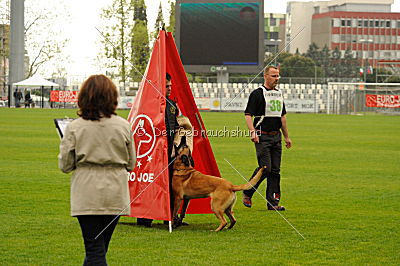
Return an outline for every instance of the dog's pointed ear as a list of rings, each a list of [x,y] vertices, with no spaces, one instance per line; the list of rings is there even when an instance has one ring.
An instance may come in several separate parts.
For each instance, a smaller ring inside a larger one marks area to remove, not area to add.
[[[191,150],[189,153],[189,158],[191,166],[194,167],[195,166],[193,158],[191,154]]]
[[[187,155],[182,155],[181,158],[182,163],[187,167],[191,166],[190,165],[189,159]]]

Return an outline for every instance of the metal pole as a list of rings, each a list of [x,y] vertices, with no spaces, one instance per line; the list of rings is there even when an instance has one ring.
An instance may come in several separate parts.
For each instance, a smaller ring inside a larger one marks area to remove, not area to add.
[[[314,113],[317,113],[316,99],[316,95],[317,81],[316,82],[317,78],[317,72],[316,68],[317,70],[316,63],[314,66],[315,70],[314,68],[315,71],[314,84],[315,85],[314,90]]]
[[[365,62],[364,65],[364,81],[366,84],[367,80],[366,81],[367,74],[366,76],[367,72],[368,56],[368,51],[369,47],[368,46],[368,41],[367,43],[367,50],[366,59],[363,61]]]
[[[24,56],[25,50],[24,39],[24,0],[11,0],[11,6],[10,29],[10,45],[9,43],[10,51],[9,80],[9,84],[11,85],[16,82],[23,80],[25,76],[24,65]],[[9,102],[12,101],[13,97],[9,98]]]
[[[11,105],[12,92],[12,88],[11,84],[8,84],[8,106],[10,109]]]
[[[41,86],[41,107],[43,110],[44,106],[44,101],[43,97],[44,91],[44,86]]]

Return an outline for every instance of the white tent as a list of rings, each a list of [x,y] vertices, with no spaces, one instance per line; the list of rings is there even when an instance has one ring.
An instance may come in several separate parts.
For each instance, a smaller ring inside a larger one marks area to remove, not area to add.
[[[46,101],[46,103],[48,102],[48,98],[47,98],[43,96],[44,92],[44,87],[51,87],[51,89],[54,87],[59,87],[59,85],[55,83],[49,81],[41,77],[36,75],[29,78],[25,80],[15,83],[13,83],[13,86],[19,87],[32,88],[41,88],[41,96],[40,105],[43,109]]]
[[[12,84],[15,86],[34,87],[59,87],[59,85],[55,83],[49,81],[39,76],[33,76],[25,80],[15,83]]]

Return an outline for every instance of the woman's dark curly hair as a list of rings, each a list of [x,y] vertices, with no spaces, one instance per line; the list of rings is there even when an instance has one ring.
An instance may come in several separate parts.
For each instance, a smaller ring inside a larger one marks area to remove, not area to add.
[[[116,115],[115,111],[117,107],[118,103],[118,92],[116,87],[110,79],[104,75],[92,75],[83,83],[80,89],[78,96],[78,102],[79,110],[77,114],[84,119],[89,120],[99,120],[103,117],[111,117],[112,114]]]

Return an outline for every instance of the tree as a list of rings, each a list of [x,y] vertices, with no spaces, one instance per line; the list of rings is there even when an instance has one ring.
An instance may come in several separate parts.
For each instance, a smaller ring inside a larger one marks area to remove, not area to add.
[[[132,80],[140,80],[146,67],[149,56],[149,41],[148,37],[146,8],[144,0],[114,0],[113,3],[102,11],[102,16],[107,22],[107,26],[103,29],[102,33],[104,37],[101,41],[103,45],[103,51],[102,56],[109,70],[114,71],[113,77],[117,77],[123,82],[125,87],[127,81]]]
[[[112,72],[111,77],[119,77],[125,86],[127,79],[127,74],[130,73],[130,67],[128,63],[131,41],[131,34],[133,30],[133,1],[125,0],[114,0],[111,5],[103,9],[101,15],[102,18],[107,21],[106,26],[101,30],[105,38],[100,39],[104,49],[101,56],[104,59],[102,64]]]
[[[54,66],[67,63],[70,58],[63,53],[69,40],[59,33],[62,31],[62,26],[70,16],[66,7],[59,3],[48,2],[48,1],[29,0],[25,2],[25,40],[26,48],[29,58],[28,68],[26,71],[26,77],[29,77],[38,73],[50,75],[54,72]],[[64,13],[62,19],[56,15],[60,13]]]
[[[336,48],[331,52],[329,67],[329,70],[327,74],[327,77],[339,77],[342,75],[341,60],[341,53],[338,47],[334,47]]]
[[[289,57],[288,57],[282,62],[281,66],[281,70],[282,76],[289,77],[314,77],[315,75],[315,62],[310,58],[298,55],[293,55]],[[317,75],[320,76],[321,72],[321,71],[318,67],[317,70]]]
[[[281,52],[274,61],[275,55],[270,55],[264,58],[264,64],[265,66],[270,65],[275,63],[275,60],[276,60],[277,65],[282,63],[286,58],[293,56],[292,54],[285,52]]]
[[[144,0],[135,0],[134,5],[134,20],[135,24],[132,31],[131,36],[132,36],[131,43],[131,59],[134,66],[130,73],[133,80],[138,81],[142,80],[142,75],[145,71],[149,57],[149,38],[147,28],[147,19],[146,8]]]
[[[328,72],[329,74],[330,58],[330,51],[327,45],[326,46],[325,44],[320,53],[320,58],[316,64],[321,67],[321,68],[323,71],[323,77],[327,77]]]
[[[131,76],[133,80],[138,81],[142,80],[142,75],[145,71],[149,57],[149,45],[147,27],[144,21],[139,20],[135,22],[135,24],[132,33],[131,45],[132,49],[131,56],[131,61],[134,66],[131,70]]]
[[[344,54],[342,62],[342,69],[343,67],[342,77],[351,78],[355,78],[358,76],[359,68],[359,63],[357,59],[354,56],[350,48],[347,48]]]
[[[153,39],[155,40],[158,36],[158,34],[164,23],[164,20],[162,10],[162,5],[160,1],[158,13],[155,24],[153,35]]]
[[[175,2],[170,0],[169,1],[170,5],[170,9],[169,26],[167,27],[167,31],[170,32],[175,36]]]
[[[319,66],[320,66],[320,61],[319,61],[321,57],[321,51],[319,51],[319,48],[315,43],[311,43],[305,55],[303,56],[310,58]]]

